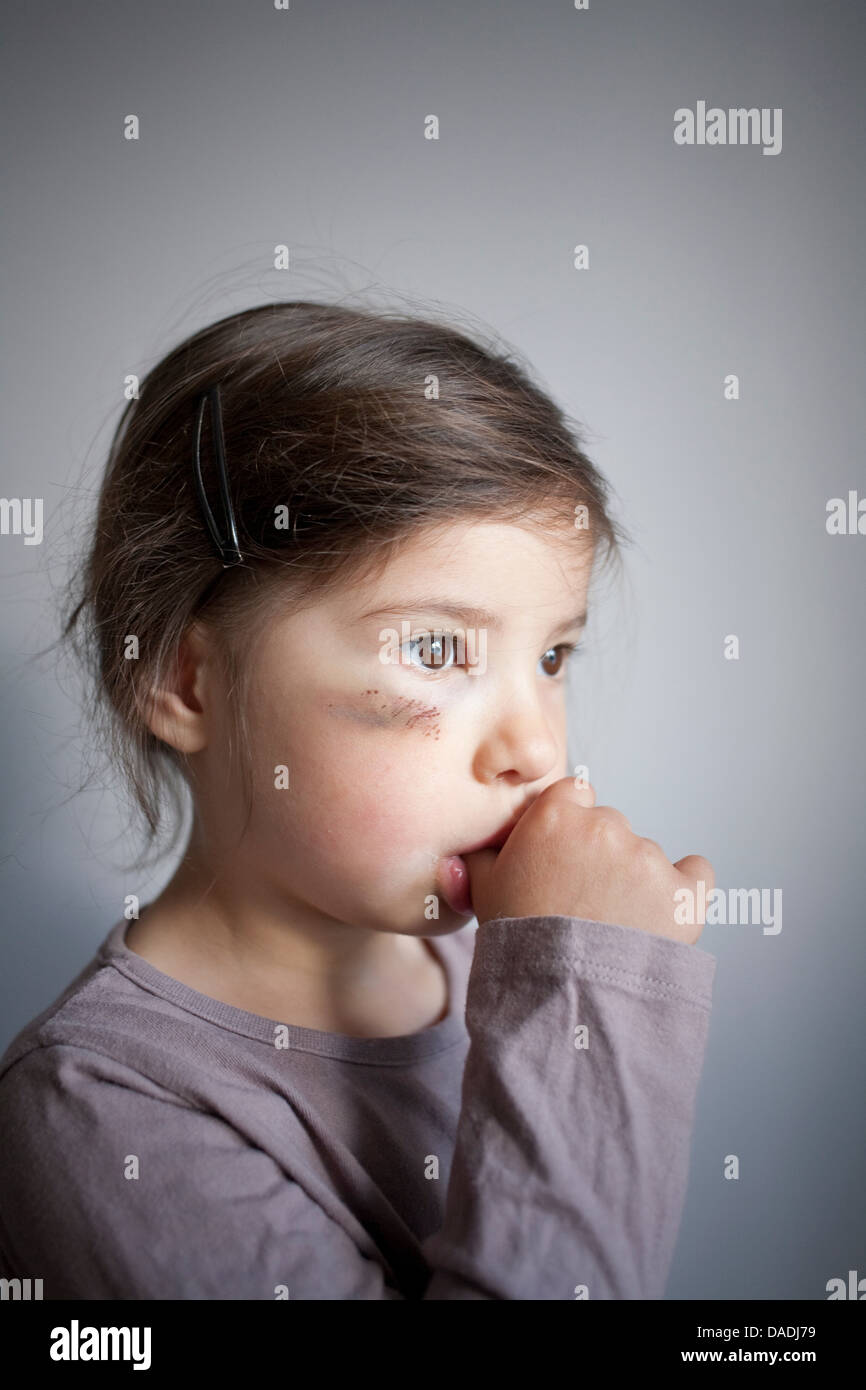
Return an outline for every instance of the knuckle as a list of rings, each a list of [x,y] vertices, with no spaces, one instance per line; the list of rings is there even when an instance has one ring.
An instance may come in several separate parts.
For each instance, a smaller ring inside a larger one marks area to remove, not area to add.
[[[661,846],[652,839],[645,837],[639,837],[636,841],[634,847],[634,856],[641,868],[647,871],[658,870],[669,865],[667,858]]]
[[[598,816],[615,829],[621,833],[630,832],[630,826],[628,821],[621,811],[611,806],[604,805],[595,809]]]
[[[708,890],[712,890],[715,885],[715,874],[713,866],[709,861],[702,856],[698,856],[701,864],[701,876],[705,881]]]
[[[620,846],[628,827],[620,813],[609,807],[600,807],[594,810],[593,817],[590,827],[590,835],[594,844],[599,848],[613,849]]]
[[[572,778],[567,777],[558,780],[547,787],[539,796],[541,807],[565,811],[574,805],[574,782]]]
[[[715,881],[715,876],[713,866],[704,856],[698,855],[690,856],[692,873],[696,880],[703,880],[709,888]]]

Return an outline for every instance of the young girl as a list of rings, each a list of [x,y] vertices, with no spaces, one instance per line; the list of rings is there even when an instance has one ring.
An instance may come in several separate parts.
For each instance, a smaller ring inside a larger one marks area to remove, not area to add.
[[[46,1299],[655,1299],[663,1295],[684,1200],[694,1102],[706,1044],[715,958],[695,946],[702,926],[676,922],[674,892],[714,876],[698,855],[673,863],[567,769],[565,670],[584,627],[593,568],[619,545],[603,482],[555,406],[516,362],[439,323],[300,301],[266,306],[228,317],[191,337],[150,372],[112,441],[91,548],[65,630],[90,654],[113,749],[155,837],[168,798],[189,789],[192,826],[177,873],[152,903],[129,903],[89,966],[8,1048],[0,1065],[0,1277],[42,1279]]]

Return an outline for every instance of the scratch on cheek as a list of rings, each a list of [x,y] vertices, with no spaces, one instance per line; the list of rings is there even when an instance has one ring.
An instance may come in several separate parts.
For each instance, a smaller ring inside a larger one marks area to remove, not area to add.
[[[328,708],[329,714],[339,717],[353,720],[357,722],[377,727],[386,727],[390,721],[386,717],[373,711],[361,709],[356,709],[351,706],[341,705],[329,701]]]
[[[360,722],[382,727],[396,724],[400,728],[421,732],[425,736],[439,740],[441,711],[437,706],[426,705],[422,700],[405,697],[386,697],[377,689],[368,689],[363,692],[364,707],[358,708],[352,705],[339,705],[329,701],[328,709],[331,713],[356,719]]]

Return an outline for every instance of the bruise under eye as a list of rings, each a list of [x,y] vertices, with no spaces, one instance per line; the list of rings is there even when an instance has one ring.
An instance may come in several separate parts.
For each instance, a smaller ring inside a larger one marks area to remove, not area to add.
[[[434,705],[429,705],[417,698],[388,696],[376,689],[366,689],[357,702],[344,704],[329,701],[328,712],[336,716],[350,718],[375,727],[393,727],[421,732],[427,737],[438,739],[440,734],[439,719],[442,711]]]

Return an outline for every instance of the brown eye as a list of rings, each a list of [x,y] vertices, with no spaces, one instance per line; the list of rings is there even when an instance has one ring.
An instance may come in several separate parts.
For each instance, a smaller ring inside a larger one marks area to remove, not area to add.
[[[446,669],[450,666],[454,653],[453,634],[442,631],[435,631],[417,634],[409,639],[405,645],[409,652],[408,660],[409,664],[418,666],[422,669],[430,671]]]
[[[575,644],[564,643],[549,649],[540,660],[546,673],[552,677],[558,675],[564,667],[566,659],[575,653],[576,649]],[[553,670],[546,664],[551,657],[553,662]]]

